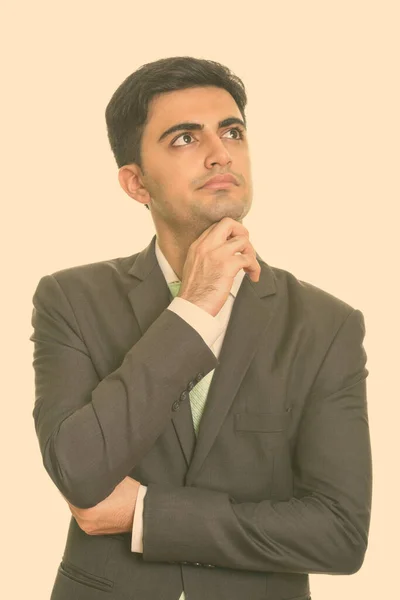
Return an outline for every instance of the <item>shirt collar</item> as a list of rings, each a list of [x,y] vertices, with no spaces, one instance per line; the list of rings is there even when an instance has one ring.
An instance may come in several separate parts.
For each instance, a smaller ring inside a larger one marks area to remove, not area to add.
[[[178,281],[180,281],[176,274],[170,265],[158,244],[158,240],[156,235],[155,250],[156,256],[160,267],[166,280],[167,284]],[[234,278],[232,286],[230,292],[235,299],[245,274],[244,270],[240,269]]]

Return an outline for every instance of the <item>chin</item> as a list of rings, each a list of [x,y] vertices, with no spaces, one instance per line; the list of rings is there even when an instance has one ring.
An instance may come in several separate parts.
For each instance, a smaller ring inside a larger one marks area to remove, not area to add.
[[[234,203],[227,205],[222,202],[215,207],[214,216],[217,218],[214,220],[218,221],[225,217],[231,218],[237,221],[242,221],[242,220],[250,210],[250,206],[245,203]]]
[[[224,217],[228,217],[240,222],[246,215],[249,211],[251,206],[246,197],[241,200],[226,197],[214,197],[215,198],[210,199],[206,202],[197,203],[192,206],[192,214],[193,224],[200,227],[203,231],[215,223],[221,221]]]

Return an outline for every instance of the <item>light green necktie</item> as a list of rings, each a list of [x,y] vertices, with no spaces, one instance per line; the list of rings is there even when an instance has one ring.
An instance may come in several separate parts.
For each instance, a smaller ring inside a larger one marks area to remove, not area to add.
[[[200,422],[204,409],[208,391],[215,369],[213,369],[195,385],[189,393],[191,408],[193,422],[196,435],[197,435]],[[174,298],[179,293],[181,282],[177,281],[168,284],[171,292]]]
[[[197,437],[199,424],[202,416],[211,380],[215,370],[212,370],[195,385],[189,393],[193,423],[195,432]],[[174,298],[179,293],[181,282],[179,281],[169,283],[168,285]],[[187,600],[183,590],[178,600]]]

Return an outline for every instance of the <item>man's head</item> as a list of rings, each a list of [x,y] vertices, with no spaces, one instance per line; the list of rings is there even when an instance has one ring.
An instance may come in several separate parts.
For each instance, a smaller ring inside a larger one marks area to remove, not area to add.
[[[251,208],[252,188],[249,151],[247,139],[245,109],[247,99],[243,82],[224,66],[213,61],[188,57],[170,57],[144,65],[124,80],[113,95],[106,109],[106,119],[109,141],[118,166],[120,184],[129,196],[146,205],[150,204],[152,216],[157,227],[165,226],[175,232],[183,227],[199,234],[213,223],[227,216],[241,221]],[[229,173],[235,177],[237,184],[224,189],[201,188],[213,175]]]

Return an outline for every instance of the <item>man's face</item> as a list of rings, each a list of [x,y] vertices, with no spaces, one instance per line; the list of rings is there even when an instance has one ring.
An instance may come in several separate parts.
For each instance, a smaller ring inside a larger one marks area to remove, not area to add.
[[[226,216],[241,221],[250,209],[252,200],[251,169],[247,137],[239,108],[233,98],[226,90],[215,87],[197,87],[162,94],[154,98],[150,104],[147,122],[143,133],[141,150],[143,174],[141,179],[151,198],[151,211],[156,224],[170,226],[174,229],[184,227],[200,233],[212,224]],[[213,175],[231,173],[238,181],[225,189],[201,188]],[[172,127],[184,123],[192,123],[172,132],[164,133]],[[194,123],[200,125],[203,129],[195,129]],[[229,119],[227,123],[220,123]]]

